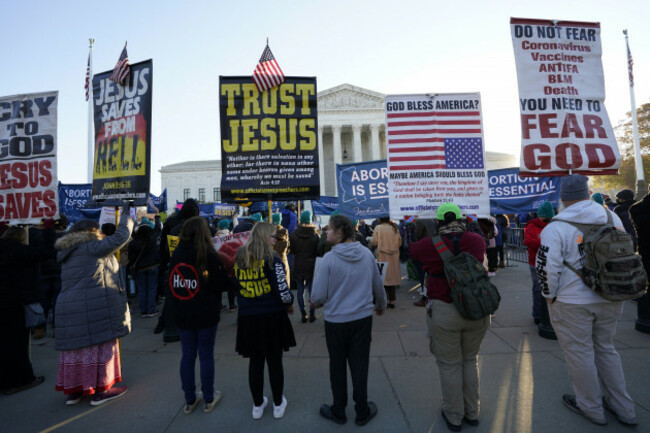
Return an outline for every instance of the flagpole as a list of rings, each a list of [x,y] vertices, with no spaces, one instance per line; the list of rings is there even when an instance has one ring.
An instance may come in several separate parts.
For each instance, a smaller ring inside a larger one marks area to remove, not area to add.
[[[639,199],[646,195],[647,191],[644,176],[643,163],[640,145],[637,118],[637,113],[635,100],[632,70],[631,54],[629,48],[627,29],[623,31],[625,38],[628,60],[629,82],[631,109],[631,113],[633,128],[633,138],[635,154],[635,161],[637,186],[637,199]]]
[[[87,182],[91,184],[93,179],[94,151],[95,147],[94,142],[94,117],[93,106],[94,102],[93,87],[93,77],[92,56],[94,39],[90,38],[89,41],[89,87],[88,92],[89,96],[88,101],[88,126],[87,156],[88,160],[87,175]]]

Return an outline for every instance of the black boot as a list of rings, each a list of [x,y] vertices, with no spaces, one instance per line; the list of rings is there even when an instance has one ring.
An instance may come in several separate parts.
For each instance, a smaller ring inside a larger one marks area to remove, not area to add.
[[[154,334],[159,334],[163,332],[165,327],[164,319],[162,315],[160,317],[159,315],[159,320],[155,328],[154,329]]]

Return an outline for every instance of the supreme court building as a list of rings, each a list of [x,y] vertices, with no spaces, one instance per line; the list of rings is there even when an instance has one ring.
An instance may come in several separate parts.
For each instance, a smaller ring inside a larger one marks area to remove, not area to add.
[[[335,169],[336,164],[386,159],[386,151],[384,94],[346,84],[318,92],[318,132],[321,196],[337,196]],[[202,202],[220,202],[221,160],[208,161],[189,161],[160,167],[162,189],[166,188],[169,202],[173,207],[174,199],[181,202],[188,198],[195,198]],[[519,161],[512,155],[486,151],[487,166],[489,170],[519,166]]]

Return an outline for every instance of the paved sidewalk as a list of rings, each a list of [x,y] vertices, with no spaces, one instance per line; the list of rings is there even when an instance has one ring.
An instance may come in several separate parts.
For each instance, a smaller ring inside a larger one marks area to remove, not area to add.
[[[315,323],[301,324],[297,313],[292,317],[298,345],[284,357],[285,389],[288,405],[284,419],[275,420],[269,407],[260,421],[251,419],[252,401],[247,382],[247,361],[235,354],[236,313],[224,312],[219,326],[215,351],[216,367],[216,388],[222,391],[223,399],[212,413],[205,414],[199,409],[189,416],[182,414],[183,398],[179,377],[180,343],[164,344],[160,335],[151,333],[157,321],[133,314],[133,333],[122,340],[123,378],[130,391],[122,398],[98,407],[89,406],[87,397],[79,405],[68,407],[62,394],[54,391],[58,356],[51,337],[33,343],[33,362],[35,373],[47,377],[43,385],[12,396],[0,396],[0,432],[169,432],[303,432],[358,431],[362,429],[373,432],[448,432],[440,413],[441,394],[437,368],[428,348],[423,308],[413,306],[414,292],[408,292],[416,283],[404,279],[397,296],[397,308],[374,320],[369,377],[369,398],[378,404],[378,415],[365,427],[356,427],[350,386],[347,425],[339,426],[318,416],[321,403],[331,403],[327,355],[321,314]],[[527,264],[520,263],[499,271],[494,280],[502,295],[502,304],[484,341],[479,360],[481,377],[481,414],[479,427],[463,426],[465,432],[596,432],[604,430],[565,408],[561,401],[562,394],[572,392],[562,354],[557,342],[539,338],[530,314],[531,306],[530,278]],[[635,332],[636,304],[627,301],[616,335],[616,343],[624,365],[629,392],[637,404],[638,432],[650,431],[650,375],[647,371],[650,357],[650,335]],[[629,428],[620,425],[611,414],[606,414],[609,422],[606,432],[630,432]],[[267,378],[265,393],[270,396]]]

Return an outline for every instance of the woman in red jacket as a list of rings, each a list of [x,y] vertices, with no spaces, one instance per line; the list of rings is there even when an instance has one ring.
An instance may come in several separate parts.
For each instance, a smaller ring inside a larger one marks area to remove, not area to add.
[[[535,270],[535,263],[537,252],[540,246],[540,234],[544,228],[555,215],[554,210],[550,202],[545,201],[539,208],[537,212],[537,218],[530,220],[526,225],[524,231],[524,238],[523,245],[527,247],[528,255],[528,259],[532,282],[533,308],[532,313],[534,321],[537,326],[541,321],[541,304],[542,300],[540,283]]]

